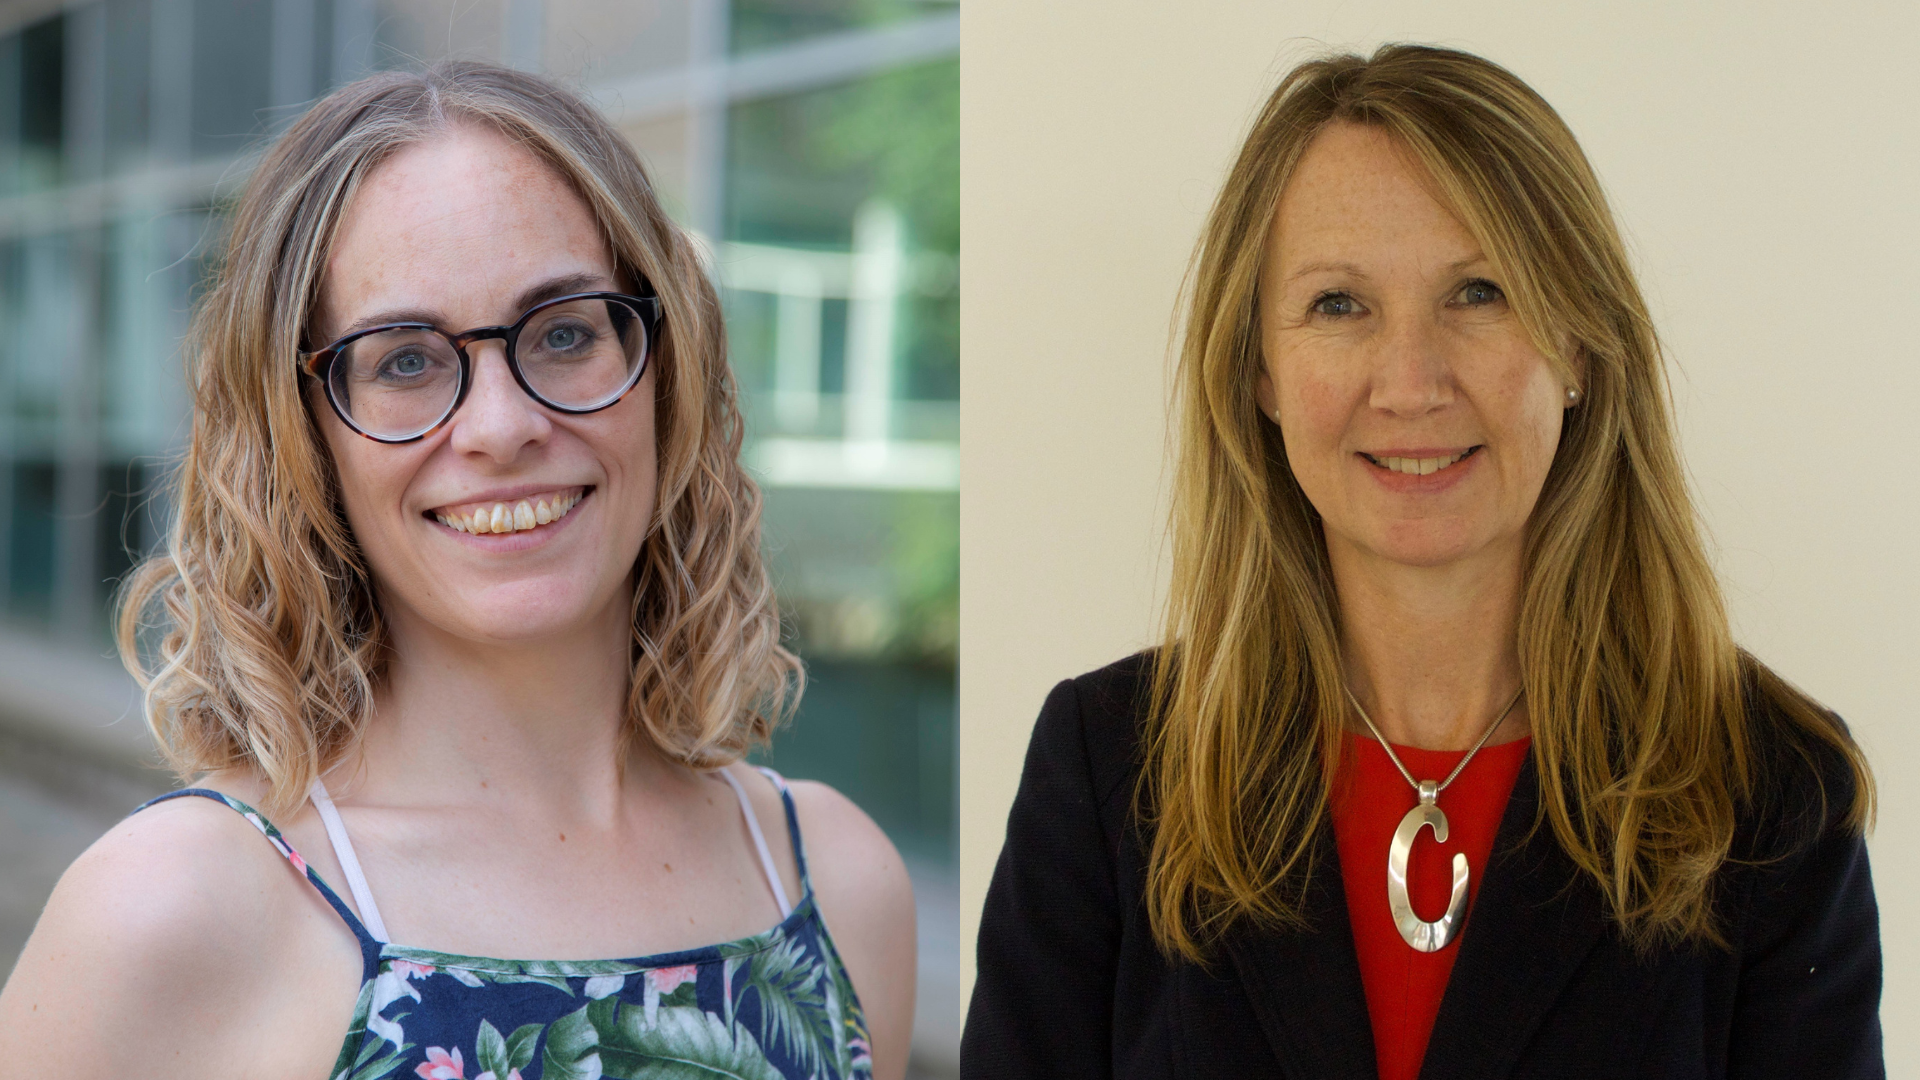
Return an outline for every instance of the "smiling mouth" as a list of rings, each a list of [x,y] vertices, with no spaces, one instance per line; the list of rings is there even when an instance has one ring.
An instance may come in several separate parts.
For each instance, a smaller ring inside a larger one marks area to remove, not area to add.
[[[427,515],[451,529],[474,534],[498,534],[532,530],[559,521],[592,491],[591,487],[571,487],[507,502],[484,502],[436,508]]]
[[[1361,451],[1361,456],[1377,467],[1400,473],[1419,476],[1428,475],[1444,470],[1473,455],[1483,448],[1484,443],[1470,447],[1456,455],[1424,458],[1396,457],[1378,457]]]

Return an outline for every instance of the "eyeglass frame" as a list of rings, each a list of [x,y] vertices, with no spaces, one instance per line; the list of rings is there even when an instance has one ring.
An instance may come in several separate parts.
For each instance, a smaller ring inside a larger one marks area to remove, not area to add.
[[[425,439],[445,425],[461,407],[473,384],[472,361],[465,346],[479,340],[501,340],[507,365],[516,383],[534,402],[566,415],[585,415],[611,407],[625,398],[643,377],[652,357],[663,315],[659,296],[642,296],[606,291],[566,294],[534,305],[512,324],[478,327],[456,334],[428,322],[393,322],[352,332],[317,350],[296,353],[296,370],[318,380],[332,410],[351,431],[369,440],[388,445],[400,445]],[[452,346],[459,361],[459,388],[444,415],[418,433],[402,437],[384,437],[368,432],[356,424],[335,396],[330,377],[332,366],[345,348],[363,337],[396,330],[424,330],[438,335]],[[532,387],[522,371],[515,350],[515,341],[530,320],[544,310],[565,303],[596,299],[624,302],[636,310],[647,336],[639,362],[620,393],[599,404],[585,407],[567,406],[551,401]]]

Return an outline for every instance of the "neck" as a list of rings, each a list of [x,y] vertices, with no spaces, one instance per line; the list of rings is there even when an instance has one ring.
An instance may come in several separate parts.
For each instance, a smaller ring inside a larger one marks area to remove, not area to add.
[[[611,822],[617,815],[623,785],[639,779],[632,772],[667,768],[665,760],[645,752],[623,754],[627,690],[631,667],[625,596],[583,625],[540,641],[475,641],[451,635],[403,610],[390,617],[391,658],[375,694],[375,714],[351,777],[368,797],[391,806],[453,807],[509,802],[540,814]]]
[[[1339,601],[1340,630],[1348,685],[1388,742],[1425,749],[1466,750],[1474,746],[1522,684],[1516,638],[1521,585],[1521,553],[1518,546],[1440,567],[1419,567],[1393,562],[1329,538],[1329,557]],[[1489,742],[1511,741],[1529,730],[1524,699],[1507,716]],[[1367,729],[1355,718],[1354,725],[1363,735]]]

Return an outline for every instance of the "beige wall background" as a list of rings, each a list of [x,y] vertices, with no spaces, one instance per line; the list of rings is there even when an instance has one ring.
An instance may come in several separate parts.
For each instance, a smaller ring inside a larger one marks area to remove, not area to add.
[[[1668,347],[1687,457],[1744,644],[1846,716],[1877,767],[1883,802],[1872,849],[1889,974],[1884,1005],[1890,1074],[1920,1076],[1920,1015],[1920,677],[1920,576],[1913,548],[1920,531],[1920,334],[1920,91],[1912,82],[1920,6],[1890,2],[1867,5],[1378,0],[1315,5],[1219,0],[1167,4],[1137,0],[971,0],[963,12],[963,445],[961,710],[963,951],[970,993],[972,943],[1034,715],[1050,685],[1150,642],[1163,583],[1164,407],[1169,325],[1184,264],[1214,191],[1254,109],[1291,63],[1325,49],[1410,39],[1468,48],[1514,69],[1558,108],[1581,140],[1614,201]]]

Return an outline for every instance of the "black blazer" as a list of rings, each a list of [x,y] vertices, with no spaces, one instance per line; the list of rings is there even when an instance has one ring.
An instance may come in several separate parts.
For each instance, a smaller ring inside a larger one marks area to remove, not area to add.
[[[1721,872],[1717,903],[1732,950],[1685,946],[1638,959],[1607,920],[1598,890],[1576,871],[1544,825],[1530,835],[1539,790],[1531,758],[1520,773],[1477,895],[1425,1057],[1422,1080],[1592,1077],[1883,1078],[1878,1006],[1882,978],[1878,922],[1864,843],[1837,823],[1854,792],[1851,776],[1837,752],[1816,748],[1819,776],[1791,751],[1784,722],[1767,715],[1756,726],[1773,781],[1735,840],[1735,853],[1771,859],[1758,867],[1731,863]],[[1133,816],[1146,659],[1144,654],[1059,685],[1049,696],[1035,729],[979,932],[977,978],[962,1044],[961,1073],[966,1078],[1290,1077],[1299,1080],[1373,1080],[1377,1062],[1330,829],[1322,831],[1320,864],[1305,901],[1308,933],[1237,926],[1208,966],[1168,962],[1153,944],[1142,898],[1147,847]]]

